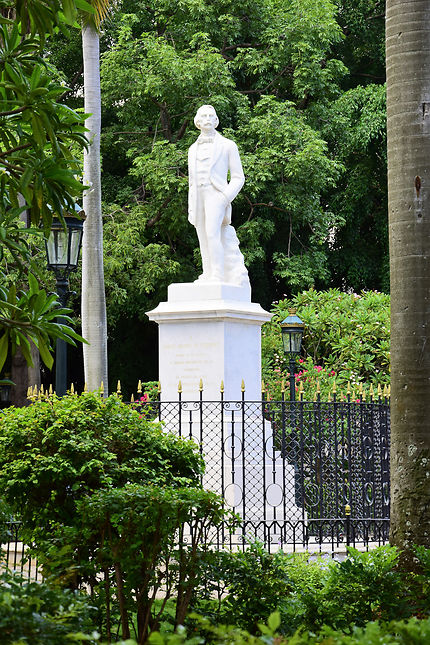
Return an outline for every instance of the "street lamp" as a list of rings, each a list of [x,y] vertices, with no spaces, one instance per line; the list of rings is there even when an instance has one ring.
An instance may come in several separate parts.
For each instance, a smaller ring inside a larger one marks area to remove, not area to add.
[[[69,294],[69,274],[77,269],[82,241],[84,212],[77,207],[76,212],[79,217],[74,214],[66,214],[64,218],[65,225],[55,216],[52,221],[50,234],[45,243],[48,269],[55,273],[56,281],[56,290],[61,306],[65,308]],[[58,396],[63,396],[67,390],[67,343],[62,339],[56,339],[56,373],[55,388]],[[58,318],[58,323],[63,319]]]
[[[285,354],[289,356],[290,388],[290,428],[291,426],[290,442],[292,459],[294,467],[295,493],[295,501],[297,506],[303,506],[303,483],[300,474],[298,463],[299,444],[298,444],[296,424],[296,411],[295,407],[296,395],[295,383],[296,359],[300,354],[303,335],[305,326],[303,322],[296,314],[296,308],[290,308],[288,316],[281,323],[282,339]]]
[[[294,402],[296,397],[295,388],[296,357],[300,355],[303,335],[305,326],[303,322],[296,314],[296,308],[289,308],[289,315],[281,322],[281,326],[283,345],[285,354],[289,356],[290,386],[290,400]]]

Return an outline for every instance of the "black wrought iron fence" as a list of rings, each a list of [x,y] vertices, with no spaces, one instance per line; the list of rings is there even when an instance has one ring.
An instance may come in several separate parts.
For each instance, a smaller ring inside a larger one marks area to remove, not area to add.
[[[221,397],[219,401],[204,401],[202,392],[198,401],[183,401],[179,393],[178,401],[133,402],[142,415],[149,419],[162,421],[167,431],[196,442],[207,464],[203,484],[223,496],[226,506],[240,516],[241,522],[232,536],[225,525],[205,537],[217,547],[242,548],[251,540],[258,539],[269,549],[324,551],[333,553],[349,544],[369,548],[374,544],[383,544],[388,540],[389,520],[389,461],[390,429],[389,406],[387,398],[372,402],[360,400],[304,401],[244,401],[226,401]],[[19,526],[12,522],[10,539],[3,548],[6,552],[6,560],[12,568],[21,568],[32,578],[36,564],[22,560],[23,548],[19,540]]]
[[[164,421],[166,429],[180,436],[193,439],[199,445],[206,462],[205,485],[223,496],[227,505],[242,518],[242,526],[234,537],[223,531],[215,537],[216,543],[239,545],[257,537],[267,545],[293,549],[308,548],[343,547],[346,543],[381,544],[388,540],[389,512],[389,405],[387,399],[368,402],[360,400],[305,401],[223,401],[203,401],[203,394],[198,401],[182,401],[180,393],[177,401],[138,404],[142,414]]]

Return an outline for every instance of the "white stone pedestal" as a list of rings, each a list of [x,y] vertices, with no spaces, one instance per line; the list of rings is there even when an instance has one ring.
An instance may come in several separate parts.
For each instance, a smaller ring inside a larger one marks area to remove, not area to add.
[[[245,396],[247,400],[259,400],[261,396],[261,325],[271,319],[271,314],[262,309],[259,304],[251,302],[251,290],[249,286],[239,287],[223,283],[205,284],[193,283],[171,284],[168,289],[168,299],[148,314],[149,319],[157,322],[159,326],[159,375],[162,401],[176,401],[178,396],[178,382],[182,384],[182,399],[187,400],[197,400],[199,395],[199,381],[203,381],[203,396],[206,401],[219,400],[221,381],[224,381],[224,399],[229,400],[240,400],[242,378],[245,384]]]
[[[250,536],[265,541],[267,523],[279,522],[280,531],[284,526],[284,541],[291,541],[294,530],[290,524],[303,519],[302,510],[295,505],[294,466],[285,462],[273,443],[273,428],[264,418],[261,400],[261,325],[272,317],[251,299],[250,286],[239,287],[221,283],[207,284],[185,283],[169,285],[168,299],[147,315],[159,324],[159,376],[162,402],[174,402],[163,408],[162,417],[166,430],[191,438],[200,445],[206,464],[206,470],[203,482],[206,487],[224,496],[228,506],[254,527]],[[304,535],[302,524],[294,534],[295,541],[300,541]],[[180,380],[182,387],[181,404],[178,403],[178,384]],[[202,399],[199,404],[199,380],[203,381]],[[224,398],[221,404],[220,385],[224,382]],[[245,384],[244,404],[242,404],[242,379]]]

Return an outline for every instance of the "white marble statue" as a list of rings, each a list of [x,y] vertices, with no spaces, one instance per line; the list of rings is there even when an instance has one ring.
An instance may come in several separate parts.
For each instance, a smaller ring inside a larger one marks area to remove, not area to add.
[[[203,105],[198,110],[193,123],[202,132],[194,144],[190,146],[188,154],[189,180],[189,221],[196,227],[202,258],[203,272],[198,279],[197,283],[222,282],[241,286],[249,284],[248,274],[244,262],[235,230],[231,225],[231,203],[240,191],[245,181],[238,149],[235,143],[215,131],[219,121],[214,108],[209,105]],[[228,172],[231,176],[228,182]]]

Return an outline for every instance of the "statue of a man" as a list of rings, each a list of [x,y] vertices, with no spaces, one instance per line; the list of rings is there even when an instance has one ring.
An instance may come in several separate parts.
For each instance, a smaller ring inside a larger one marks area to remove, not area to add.
[[[237,146],[234,142],[215,132],[219,122],[215,109],[210,105],[203,105],[198,110],[193,123],[202,132],[194,144],[190,146],[188,154],[189,180],[189,220],[196,228],[200,246],[203,269],[202,275],[198,278],[198,282],[224,282],[241,286],[249,283],[248,274],[244,264],[243,256],[239,249],[239,242],[235,231],[231,224],[231,203],[240,191],[245,180]]]

